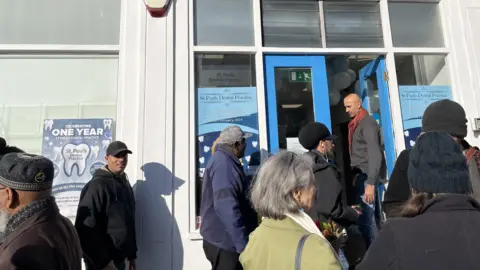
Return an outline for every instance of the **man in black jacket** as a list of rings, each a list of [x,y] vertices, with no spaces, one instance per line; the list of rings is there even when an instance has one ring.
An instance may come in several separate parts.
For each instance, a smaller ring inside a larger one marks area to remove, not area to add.
[[[324,124],[315,122],[308,124],[301,129],[299,133],[299,143],[306,149],[310,151],[305,154],[312,158],[314,162],[313,170],[315,177],[315,182],[317,190],[315,203],[309,214],[315,222],[322,224],[331,220],[341,227],[346,229],[350,234],[350,230],[355,225],[360,213],[350,206],[348,206],[340,180],[340,173],[333,163],[334,153],[334,140],[336,136],[331,134],[327,127]],[[363,255],[361,249],[357,245],[355,253],[357,257],[352,260],[352,254],[346,254],[349,259],[350,264],[357,262]],[[344,247],[346,243],[338,243],[340,247]],[[363,240],[357,228],[361,243]],[[355,236],[351,235],[353,240]]]
[[[133,192],[124,171],[128,162],[128,154],[132,153],[123,142],[115,141],[108,146],[106,152],[106,166],[96,170],[92,179],[82,190],[75,224],[82,246],[87,270],[117,269],[126,270],[125,259],[129,260],[129,270],[135,270],[136,250],[137,252],[135,229],[135,202]]]

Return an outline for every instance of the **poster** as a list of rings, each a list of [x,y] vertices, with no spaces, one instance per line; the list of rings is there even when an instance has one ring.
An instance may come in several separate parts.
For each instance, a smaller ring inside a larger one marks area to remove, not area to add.
[[[53,183],[53,194],[60,210],[61,214],[73,220],[75,219],[80,193],[85,184],[90,181],[95,170],[105,165],[106,148],[112,140],[112,135],[113,119],[108,118],[106,119],[46,119],[44,122],[43,134],[42,155],[53,161],[55,168],[55,177]]]
[[[399,86],[400,101],[406,149],[412,147],[415,143],[416,139],[421,132],[422,122],[422,117],[425,110],[430,104],[436,101],[444,99],[452,99],[450,86],[435,86]]]

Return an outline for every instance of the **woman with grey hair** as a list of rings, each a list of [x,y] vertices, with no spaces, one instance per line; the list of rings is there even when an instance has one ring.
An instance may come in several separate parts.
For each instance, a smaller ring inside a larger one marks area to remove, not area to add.
[[[320,231],[314,222],[304,211],[308,211],[312,206],[316,190],[314,183],[315,179],[312,170],[311,160],[303,156],[298,156],[291,152],[281,152],[266,160],[259,170],[251,191],[251,201],[258,214],[262,216],[263,220],[260,226],[251,234],[246,248],[239,258],[245,270],[284,270],[300,269],[305,270],[315,269],[330,270],[339,270],[341,267],[336,253]]]

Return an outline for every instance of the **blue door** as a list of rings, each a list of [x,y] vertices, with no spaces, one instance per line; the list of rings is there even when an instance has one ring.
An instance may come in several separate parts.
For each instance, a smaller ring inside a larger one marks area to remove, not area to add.
[[[273,154],[282,149],[286,149],[294,151],[302,150],[298,140],[298,133],[301,127],[310,122],[318,121],[325,124],[331,131],[330,109],[325,59],[323,56],[289,56],[269,55],[265,57],[265,71],[267,114],[269,152]]]
[[[391,175],[396,157],[392,124],[388,86],[386,79],[386,71],[385,60],[382,55],[369,63],[359,71],[360,91],[359,95],[361,96],[364,108],[368,110],[371,115],[376,119],[380,126],[385,154],[388,178]]]

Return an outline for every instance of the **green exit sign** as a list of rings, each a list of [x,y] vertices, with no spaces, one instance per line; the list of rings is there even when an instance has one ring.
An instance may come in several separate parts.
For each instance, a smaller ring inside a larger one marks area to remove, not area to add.
[[[310,70],[291,70],[290,72],[289,81],[292,82],[310,82],[312,81],[312,77],[311,72]]]

